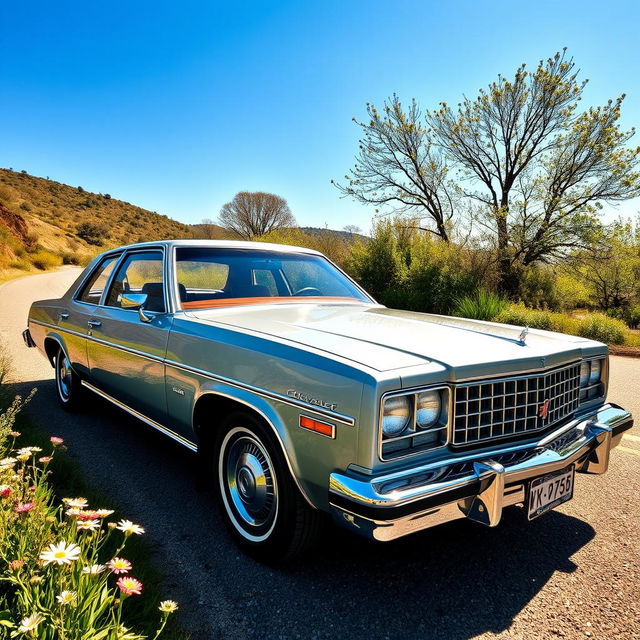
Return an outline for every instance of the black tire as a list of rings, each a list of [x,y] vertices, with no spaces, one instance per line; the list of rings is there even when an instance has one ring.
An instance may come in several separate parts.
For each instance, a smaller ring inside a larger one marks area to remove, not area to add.
[[[248,413],[239,411],[227,416],[218,429],[210,451],[209,469],[213,470],[215,492],[223,519],[238,545],[248,554],[264,563],[281,563],[294,559],[316,543],[324,521],[324,515],[309,505],[293,481],[280,446],[268,427],[260,420]]]
[[[81,407],[83,397],[83,389],[81,385],[80,379],[71,367],[69,360],[64,350],[60,347],[55,355],[54,362],[56,390],[56,396],[61,407],[67,411],[74,411]]]

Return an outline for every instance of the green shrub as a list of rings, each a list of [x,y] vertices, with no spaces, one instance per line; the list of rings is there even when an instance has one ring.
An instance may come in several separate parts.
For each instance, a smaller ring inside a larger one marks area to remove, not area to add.
[[[473,295],[460,298],[457,303],[454,315],[467,318],[490,321],[495,319],[508,305],[507,301],[501,298],[498,294],[479,289]]]
[[[66,252],[62,254],[62,263],[65,265],[81,265],[82,257],[76,252]]]
[[[88,222],[81,222],[76,229],[76,235],[84,240],[88,243],[96,246],[101,245],[103,241],[108,237],[108,228],[104,225],[98,223]]]
[[[553,314],[547,311],[541,311],[529,309],[521,304],[512,304],[502,311],[495,319],[497,322],[519,326],[547,330],[553,330]]]
[[[621,345],[625,344],[628,331],[627,327],[624,322],[607,316],[601,313],[590,313],[578,322],[577,335],[609,344]]]
[[[60,265],[62,261],[60,257],[44,249],[40,249],[30,255],[30,260],[35,267],[41,270],[45,270],[53,268]]]
[[[518,294],[522,302],[529,308],[559,310],[563,307],[557,288],[557,278],[553,269],[549,266],[541,266],[533,265],[528,268],[523,270],[520,280]]]
[[[640,326],[640,304],[637,304],[628,309],[625,319],[627,323],[631,328],[636,329]]]
[[[9,264],[10,268],[18,269],[27,271],[30,270],[30,263],[25,260],[21,259],[16,259],[18,260],[11,261]]]

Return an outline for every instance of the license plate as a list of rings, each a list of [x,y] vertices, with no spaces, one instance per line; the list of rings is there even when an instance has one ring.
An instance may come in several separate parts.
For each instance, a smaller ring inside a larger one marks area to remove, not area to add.
[[[574,477],[575,470],[573,465],[562,470],[542,476],[533,480],[529,485],[528,519],[531,520],[567,501],[573,497]]]

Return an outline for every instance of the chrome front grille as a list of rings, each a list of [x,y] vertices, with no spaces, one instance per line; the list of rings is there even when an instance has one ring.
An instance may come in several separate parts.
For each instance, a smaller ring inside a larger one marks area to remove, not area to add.
[[[551,426],[574,413],[578,407],[579,401],[580,364],[578,363],[539,374],[480,381],[456,386],[454,393],[455,400],[452,442],[453,446],[465,446],[492,440],[509,438],[541,430]]]

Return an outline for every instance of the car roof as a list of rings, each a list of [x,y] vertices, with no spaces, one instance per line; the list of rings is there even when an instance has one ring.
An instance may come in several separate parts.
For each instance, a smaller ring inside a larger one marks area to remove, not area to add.
[[[126,249],[164,246],[168,248],[179,247],[213,248],[252,249],[266,251],[274,251],[290,253],[306,253],[316,255],[323,255],[315,250],[303,247],[271,243],[250,241],[222,240],[211,240],[183,239],[181,240],[161,240],[149,242],[136,243],[111,249],[107,253]]]

